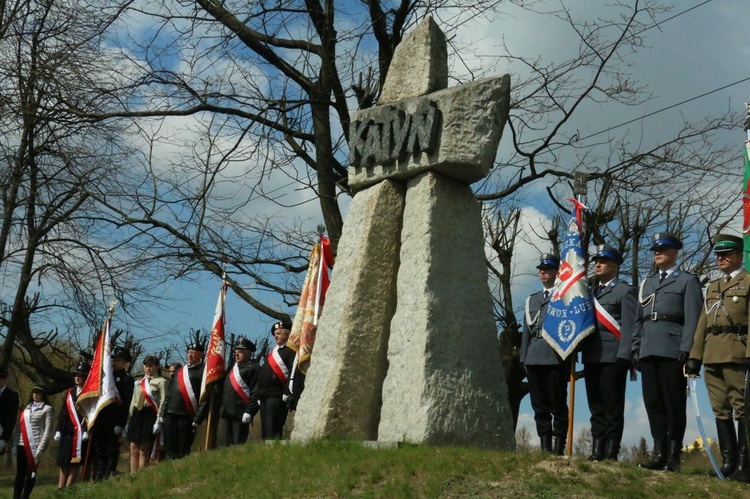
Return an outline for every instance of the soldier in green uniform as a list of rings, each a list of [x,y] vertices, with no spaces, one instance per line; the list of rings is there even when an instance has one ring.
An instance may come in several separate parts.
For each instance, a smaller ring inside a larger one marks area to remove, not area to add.
[[[720,450],[723,458],[722,473],[735,479],[748,475],[748,447],[744,418],[745,360],[750,354],[747,343],[750,290],[750,275],[742,268],[743,254],[743,240],[738,236],[719,234],[713,238],[714,250],[717,261],[717,265],[723,276],[709,283],[705,296],[704,305],[695,334],[694,342],[686,368],[687,375],[699,375],[702,363],[705,367],[704,378],[713,412],[715,416]],[[738,421],[739,431],[735,432],[734,420]]]

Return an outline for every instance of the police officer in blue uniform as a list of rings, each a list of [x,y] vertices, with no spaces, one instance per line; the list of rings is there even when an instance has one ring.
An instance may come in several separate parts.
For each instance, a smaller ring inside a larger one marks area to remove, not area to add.
[[[676,236],[665,232],[655,234],[652,248],[657,274],[644,280],[639,288],[639,305],[633,339],[633,361],[635,366],[641,370],[644,402],[654,443],[654,457],[642,467],[656,470],[679,471],[682,445],[686,424],[686,379],[683,373],[683,368],[689,357],[702,306],[703,299],[701,286],[696,276],[678,269],[676,261],[683,244]]]
[[[619,268],[623,261],[621,253],[609,245],[599,245],[592,257],[598,284],[593,290],[592,294],[597,312],[596,330],[584,339],[581,348],[587,399],[591,414],[592,453],[588,459],[594,461],[601,461],[605,459],[617,460],[624,427],[624,412],[627,375],[631,364],[632,336],[638,302],[636,288],[618,278]]]
[[[542,450],[548,452],[553,452],[558,455],[563,455],[567,436],[568,412],[566,388],[569,374],[568,366],[541,335],[548,306],[554,287],[560,263],[559,257],[551,254],[543,254],[537,267],[543,290],[529,296],[526,301],[525,316],[520,359],[526,371],[532,407]]]

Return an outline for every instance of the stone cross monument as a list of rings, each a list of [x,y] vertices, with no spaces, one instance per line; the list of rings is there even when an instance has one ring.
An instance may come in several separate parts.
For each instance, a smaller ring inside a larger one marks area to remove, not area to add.
[[[448,89],[446,37],[429,17],[398,46],[378,106],[354,114],[350,129],[349,185],[355,192],[338,246],[337,263],[318,329],[314,354],[307,374],[306,387],[298,407],[292,439],[337,438],[512,449],[514,445],[513,425],[499,353],[489,288],[479,204],[468,185],[485,177],[491,167],[509,111],[510,76],[483,79]]]

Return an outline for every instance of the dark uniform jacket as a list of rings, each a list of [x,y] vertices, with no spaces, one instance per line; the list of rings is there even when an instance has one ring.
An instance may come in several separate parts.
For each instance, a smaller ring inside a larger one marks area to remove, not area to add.
[[[235,419],[241,419],[245,412],[253,416],[257,413],[259,408],[257,396],[253,389],[255,387],[260,367],[257,361],[251,360],[237,365],[240,376],[250,390],[250,403],[246,404],[238,394],[234,388],[230,379],[230,374],[233,368],[228,371],[225,377],[223,390],[222,401],[221,417]]]
[[[656,356],[676,359],[680,351],[690,352],[692,345],[703,300],[701,287],[698,278],[694,275],[677,269],[659,285],[659,274],[646,279],[642,282],[639,292],[640,307],[637,313],[636,325],[633,337],[633,351],[639,350],[641,359],[651,356]]]
[[[255,390],[258,397],[281,397],[286,394],[290,393],[289,387],[283,384],[281,380],[276,376],[267,359],[259,370]],[[287,367],[288,370],[291,374],[296,352],[290,348],[284,346],[279,348],[279,354],[283,362]],[[300,372],[294,373],[294,391],[297,396],[301,393],[302,377]]]
[[[520,358],[521,363],[525,365],[558,365],[562,363],[562,359],[547,342],[546,340],[541,337],[541,333],[550,297],[544,298],[544,292],[540,291],[529,296],[526,302],[525,318],[524,325]],[[551,289],[550,296],[553,291]]]
[[[189,416],[190,414],[186,406],[179,388],[179,384],[178,377],[182,376],[182,369],[188,369],[188,377],[197,401],[200,401],[202,379],[204,367],[203,362],[189,366],[185,365],[177,371],[171,379],[167,388],[167,394],[164,403],[164,413],[182,416]],[[209,404],[205,402],[199,405],[193,420],[196,424],[201,424],[208,412]]]
[[[19,414],[19,398],[18,394],[7,385],[0,396],[0,426],[2,426],[2,430],[0,430],[0,440],[3,440],[10,446],[13,433]]]
[[[619,340],[607,327],[597,320],[595,331],[583,340],[581,348],[582,354],[582,362],[587,363],[615,363],[618,358],[631,361],[632,339],[638,304],[637,291],[634,287],[620,280],[614,280],[603,289],[596,298],[602,308],[618,322],[620,326],[621,336]]]
[[[705,364],[736,363],[742,363],[745,357],[750,356],[750,349],[747,345],[747,332],[750,292],[750,275],[743,269],[726,284],[723,277],[711,282],[707,288],[705,300],[700,316],[690,357],[701,361]]]
[[[67,391],[65,391],[62,400],[62,406],[58,418],[58,422],[56,430],[62,433],[74,433],[74,428],[69,414],[67,402],[68,393],[71,391],[74,408],[78,397],[77,391],[77,387],[74,386]],[[77,417],[81,424],[81,429],[86,432],[87,425],[83,414],[76,409]]]
[[[124,370],[116,370],[112,373],[115,379],[115,385],[119,394],[120,402],[110,404],[102,409],[95,421],[95,426],[112,428],[119,426],[124,428],[127,422],[129,409],[133,395],[134,387],[134,378]]]

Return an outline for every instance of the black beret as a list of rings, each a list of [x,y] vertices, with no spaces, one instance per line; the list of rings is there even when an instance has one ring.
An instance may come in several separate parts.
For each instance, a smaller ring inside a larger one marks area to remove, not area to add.
[[[113,349],[112,358],[118,358],[123,360],[127,362],[132,362],[132,357],[129,351],[123,347],[118,346]]]
[[[270,331],[271,335],[273,335],[277,329],[283,329],[290,330],[291,332],[292,325],[289,321],[285,319],[285,320],[279,322],[275,322],[271,327]]]
[[[256,346],[253,342],[248,339],[243,337],[240,337],[235,340],[234,347],[236,349],[242,349],[249,350],[252,352],[256,351]]]

